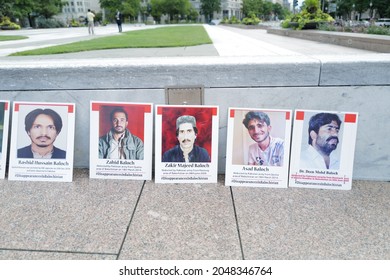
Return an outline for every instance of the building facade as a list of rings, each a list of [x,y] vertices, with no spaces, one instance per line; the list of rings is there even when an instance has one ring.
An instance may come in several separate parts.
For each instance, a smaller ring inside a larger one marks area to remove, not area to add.
[[[82,21],[85,19],[88,9],[97,13],[102,11],[100,7],[100,5],[99,0],[65,0],[64,3],[62,10],[62,13],[56,16],[57,19],[62,21],[67,24],[70,24],[71,20]]]
[[[230,18],[233,16],[238,17],[236,18],[241,18],[242,14],[242,0],[221,0],[221,11],[218,13],[215,12],[213,17],[216,19]],[[205,20],[204,16],[201,15],[201,1],[199,0],[188,0],[191,4],[200,15],[200,21],[204,21]],[[147,5],[150,1],[151,0],[141,0],[141,5]],[[284,1],[282,0],[274,0],[277,1]]]
[[[238,18],[241,18],[242,12],[242,0],[221,0],[221,11],[218,13],[214,12],[214,19],[218,19],[229,18],[229,19],[234,16]],[[200,13],[201,7],[201,1],[199,0],[189,0],[193,7]],[[204,19],[204,17],[201,18]]]

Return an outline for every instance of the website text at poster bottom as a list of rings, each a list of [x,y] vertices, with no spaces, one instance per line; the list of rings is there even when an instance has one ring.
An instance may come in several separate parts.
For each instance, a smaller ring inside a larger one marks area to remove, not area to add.
[[[273,185],[279,185],[280,183],[276,181],[266,181],[260,180],[262,181],[256,180],[240,180],[234,179],[233,178],[232,183],[243,184],[256,184]]]
[[[58,174],[57,175],[53,174],[15,174],[15,177],[20,178],[26,178],[24,179],[33,178],[50,179],[63,179],[64,177],[64,175]]]
[[[347,177],[325,176],[314,176],[298,174],[292,174],[290,179],[293,179],[296,184],[303,185],[309,185],[333,187],[341,187],[346,183],[350,181],[351,180]]]
[[[331,183],[321,182],[312,182],[314,181],[307,182],[295,180],[295,184],[304,185],[309,185],[320,186],[337,187],[342,187],[342,184]]]
[[[135,177],[142,177],[143,175],[143,173],[127,173],[121,172],[123,173],[119,172],[114,173],[104,172],[96,172],[96,175],[100,176],[104,176],[108,177],[112,176],[115,177],[113,176],[118,176]]]
[[[161,179],[164,180],[195,180],[193,181],[200,180],[209,180],[209,178],[205,177],[168,177],[162,176]]]

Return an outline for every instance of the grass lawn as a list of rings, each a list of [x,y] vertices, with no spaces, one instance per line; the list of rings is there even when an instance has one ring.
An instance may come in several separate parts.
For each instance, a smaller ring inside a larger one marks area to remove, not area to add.
[[[17,40],[27,39],[29,37],[24,36],[8,35],[0,35],[0,41],[4,41]]]
[[[211,44],[212,42],[203,26],[171,26],[153,29],[125,32],[118,35],[104,37],[88,40],[62,45],[44,48],[26,51],[11,54],[11,56],[40,55],[58,54],[85,51],[124,48],[153,48],[174,47],[193,46],[205,44]]]

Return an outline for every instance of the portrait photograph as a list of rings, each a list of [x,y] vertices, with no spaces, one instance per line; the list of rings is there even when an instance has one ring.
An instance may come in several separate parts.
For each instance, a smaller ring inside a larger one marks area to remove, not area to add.
[[[72,181],[73,171],[73,158],[75,118],[75,104],[71,103],[42,103],[14,102],[13,109],[13,114],[10,157],[10,179],[17,180],[56,181]]]
[[[245,110],[234,110],[234,127],[233,140],[232,163],[238,165],[265,165],[282,166],[284,161],[284,155],[282,150],[280,149],[273,154],[271,154],[267,157],[260,158],[257,156],[253,155],[253,147],[258,146],[256,141],[261,142],[267,141],[267,137],[271,137],[270,143],[274,142],[283,143],[286,131],[286,112],[270,111],[259,111],[255,110],[251,111]],[[263,125],[257,130],[251,126],[259,123]],[[243,123],[247,116],[247,125]],[[262,118],[263,121],[256,121],[257,118]],[[250,128],[246,127],[249,125],[253,130],[253,133]],[[249,113],[251,112],[255,113],[251,116]],[[265,117],[269,124],[264,121]]]
[[[344,113],[310,112],[304,112],[304,119],[302,133],[302,141],[300,149],[301,152],[300,157],[300,161],[299,168],[323,169],[338,170],[340,167],[340,156],[342,149],[343,137]],[[320,158],[320,154],[329,154],[329,162],[326,164],[324,159]],[[316,154],[313,150],[319,151]]]
[[[151,179],[152,134],[153,120],[153,104],[145,103],[112,102],[96,101],[91,101],[90,126],[90,174],[91,178],[100,178],[133,179],[146,180]]]
[[[106,144],[99,152],[99,158],[115,158],[143,160],[143,151],[141,153],[137,147],[141,144],[143,149],[144,135],[144,124],[145,114],[144,106],[134,105],[136,104],[119,105],[115,106],[111,105],[104,105],[100,106],[99,117],[99,139]],[[121,155],[119,154],[115,156],[109,153],[111,139],[115,137],[115,134],[121,135],[124,148]],[[135,148],[135,152],[126,152],[126,148],[134,143]],[[132,137],[130,144],[126,139]]]
[[[163,120],[162,125],[162,131],[168,132],[161,135],[162,149],[162,155],[174,147],[180,145],[180,143],[187,141],[191,145],[200,147],[204,149],[209,156],[199,157],[192,162],[210,162],[212,153],[212,123],[213,109],[211,108],[188,107],[171,109],[172,108],[162,108],[161,115]],[[193,132],[188,134],[188,136],[180,136],[181,127],[183,127],[187,130],[192,127]],[[167,157],[166,162],[178,160],[176,159],[169,160]],[[179,135],[175,135],[177,130],[179,130]],[[197,129],[197,132],[193,131]]]
[[[46,159],[51,158],[66,159],[67,139],[68,113],[68,106],[49,106],[21,105],[18,112],[19,122],[17,136],[17,158],[34,158],[34,154],[36,154],[36,159]]]
[[[271,187],[286,188],[288,181],[288,169],[290,145],[291,125],[292,112],[288,110],[262,109],[255,108],[229,108],[228,115],[228,129],[227,142],[226,161],[225,184],[229,186]]]
[[[314,110],[296,110],[295,112],[290,169],[290,175],[289,186],[294,187],[301,187],[331,189],[342,189],[347,190],[351,188],[352,182],[353,163],[357,130],[358,114],[354,112],[341,112]]]
[[[5,178],[5,174],[7,163],[8,138],[9,122],[9,116],[10,102],[8,101],[0,100],[0,179],[4,179]]]
[[[160,180],[162,178],[175,177],[169,180],[177,180],[181,182],[195,180],[205,180],[201,178],[206,178],[213,181],[216,177],[216,172],[218,156],[218,107],[214,106],[191,106],[167,105],[165,106],[157,106],[156,111],[156,142],[155,146],[156,180]],[[177,171],[177,175],[173,170]]]

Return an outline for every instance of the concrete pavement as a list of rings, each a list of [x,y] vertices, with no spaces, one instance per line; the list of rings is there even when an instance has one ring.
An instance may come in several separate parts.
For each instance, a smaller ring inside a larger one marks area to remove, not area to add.
[[[64,183],[0,181],[0,259],[234,259],[390,259],[390,182],[354,180],[351,191],[338,191],[305,189],[241,188],[224,186],[224,176],[220,176],[217,184],[156,184],[152,181],[104,180],[89,179],[88,169],[75,169],[73,183]],[[143,60],[147,58],[161,60],[166,56],[174,56],[181,52],[183,60],[192,55],[201,63],[212,57],[233,57],[249,60],[255,56],[261,59],[278,60],[280,56],[306,56],[331,55],[352,58],[360,53],[370,52],[306,41],[269,35],[262,30],[251,32],[216,26],[206,26],[208,32],[216,44],[186,49],[103,51],[69,55],[34,57],[0,57],[0,64],[5,65],[53,64],[51,66],[75,62],[82,63],[106,63],[112,60],[133,59]],[[37,36],[30,46],[24,45],[0,44],[2,50],[32,47],[41,40],[46,45],[60,43],[49,40],[47,36],[35,31]],[[59,29],[56,34],[56,41],[64,33],[63,41],[74,40]],[[116,34],[116,25],[106,28],[107,34]],[[90,38],[82,34],[86,29],[80,29],[78,39]]]
[[[119,35],[116,25],[109,25],[102,27],[96,27],[96,35],[92,36],[88,35],[86,28],[69,28],[38,30],[27,30],[5,31],[0,33],[4,35],[22,35],[30,37],[25,40],[0,42],[0,58],[7,61],[18,60],[32,60],[72,58],[121,58],[144,57],[166,57],[189,56],[209,56],[232,57],[265,56],[308,56],[321,54],[322,55],[347,55],[368,54],[373,52],[345,47],[280,36],[272,34],[267,34],[266,30],[259,29],[253,30],[238,29],[226,26],[218,26],[204,25],[213,43],[212,45],[206,45],[193,47],[175,48],[128,49],[93,51],[68,54],[64,54],[45,56],[38,56],[18,58],[11,57],[1,58],[15,52],[42,47],[50,46],[95,38],[102,36],[113,35]],[[161,26],[130,25],[124,25],[124,31],[129,31],[150,28],[157,28]]]

